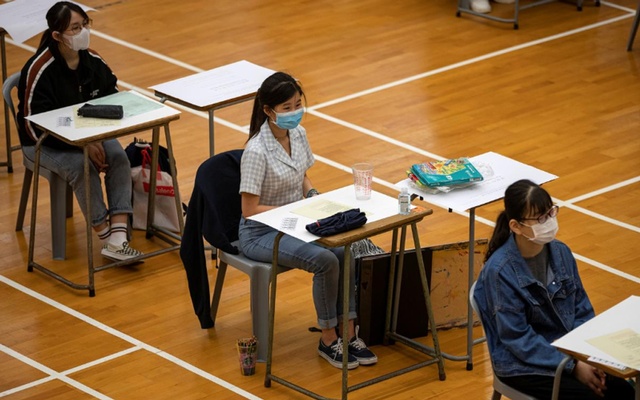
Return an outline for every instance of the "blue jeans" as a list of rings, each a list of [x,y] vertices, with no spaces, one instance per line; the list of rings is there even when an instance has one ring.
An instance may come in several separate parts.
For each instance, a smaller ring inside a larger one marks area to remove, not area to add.
[[[336,327],[338,323],[338,317],[342,317],[343,297],[343,275],[342,271],[344,248],[334,248],[328,249],[313,243],[307,243],[288,235],[285,235],[280,239],[278,261],[280,265],[291,268],[301,269],[314,274],[312,294],[320,329],[328,329]],[[264,224],[242,217],[239,226],[239,235],[241,251],[248,257],[258,261],[271,263],[275,238],[278,231]],[[349,319],[355,319],[357,315],[355,309],[355,260],[351,256],[350,271],[349,302]]]
[[[107,214],[132,214],[132,183],[130,163],[124,150],[117,140],[113,139],[102,142],[106,155],[106,162],[109,166],[104,178],[109,209],[105,205],[101,180],[99,173],[90,160],[91,210],[90,216],[92,226],[96,226],[106,221]],[[84,160],[82,148],[64,150],[41,146],[40,162],[42,166],[56,173],[68,182],[72,188],[85,218],[88,218],[86,207],[86,193],[84,179]],[[22,148],[26,157],[33,161],[35,157],[35,146],[27,146]]]

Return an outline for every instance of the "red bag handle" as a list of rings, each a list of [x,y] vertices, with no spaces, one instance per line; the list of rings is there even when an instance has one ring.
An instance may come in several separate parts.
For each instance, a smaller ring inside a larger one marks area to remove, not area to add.
[[[152,148],[148,146],[141,150],[142,159],[142,163],[141,164],[143,169],[144,169],[148,166],[147,165],[151,166],[151,156],[148,151]],[[160,172],[161,170],[159,163],[158,162],[157,171]]]

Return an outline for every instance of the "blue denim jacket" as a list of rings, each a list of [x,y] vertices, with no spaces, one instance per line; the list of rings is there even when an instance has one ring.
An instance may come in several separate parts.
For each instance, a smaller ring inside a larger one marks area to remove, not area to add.
[[[594,317],[593,308],[584,289],[578,273],[576,262],[569,248],[563,243],[556,240],[549,243],[549,283],[546,287],[534,278],[518,249],[513,234],[508,241],[491,255],[481,271],[473,294],[478,306],[484,329],[495,374],[504,377],[523,375],[542,375],[553,376],[556,368],[564,356],[550,343]],[[566,370],[573,369],[573,361],[567,364]]]

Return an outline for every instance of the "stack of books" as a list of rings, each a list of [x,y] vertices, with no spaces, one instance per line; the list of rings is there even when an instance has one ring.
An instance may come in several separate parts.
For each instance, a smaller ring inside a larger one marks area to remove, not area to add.
[[[438,161],[426,162],[412,165],[411,169],[407,173],[412,182],[418,187],[429,188],[433,188],[445,186],[447,187],[475,182],[483,180],[483,176],[473,164],[465,156],[460,158]]]

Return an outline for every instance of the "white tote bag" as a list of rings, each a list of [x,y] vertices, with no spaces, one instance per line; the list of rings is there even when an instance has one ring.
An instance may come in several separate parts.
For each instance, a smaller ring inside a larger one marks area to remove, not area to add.
[[[160,166],[155,174],[156,184],[156,188],[154,218],[154,224],[158,227],[166,229],[173,232],[180,232],[178,216],[175,203],[175,193],[173,185],[173,180],[170,174],[160,170]],[[136,229],[146,230],[147,218],[147,211],[150,183],[149,179],[151,175],[150,169],[151,159],[149,152],[150,148],[146,148],[142,150],[143,157],[141,166],[131,168],[133,187],[133,228]]]

